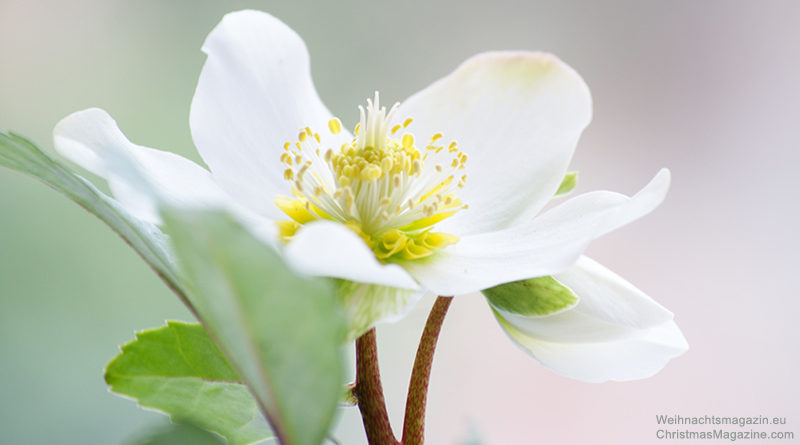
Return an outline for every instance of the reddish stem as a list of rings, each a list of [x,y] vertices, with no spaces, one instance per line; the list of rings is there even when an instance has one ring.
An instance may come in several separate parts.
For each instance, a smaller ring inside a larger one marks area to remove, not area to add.
[[[424,441],[424,434],[425,412],[428,387],[433,358],[439,334],[445,317],[453,297],[447,297],[439,296],[435,302],[428,317],[419,345],[412,372],[407,398],[402,441],[402,445],[422,445]]]
[[[359,409],[361,413],[369,445],[402,445],[396,440],[390,424],[384,398],[380,376],[375,329],[373,328],[356,340],[356,383],[352,393],[356,396]]]

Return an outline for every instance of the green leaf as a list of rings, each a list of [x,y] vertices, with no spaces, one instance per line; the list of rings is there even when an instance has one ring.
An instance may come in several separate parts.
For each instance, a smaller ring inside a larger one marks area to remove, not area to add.
[[[121,347],[122,352],[107,365],[105,377],[113,392],[137,399],[140,405],[166,412],[175,422],[188,423],[218,434],[223,437],[232,445],[252,444],[274,437],[256,401],[201,325],[196,323],[191,324],[169,321],[166,326],[137,333],[137,339]]]
[[[106,223],[142,257],[184,302],[192,309],[180,284],[168,251],[165,236],[158,227],[133,217],[113,199],[103,193],[88,181],[70,170],[52,158],[31,142],[19,135],[0,133],[0,164],[17,171],[34,176],[52,188],[61,192]]]
[[[570,289],[566,287],[550,276],[546,276],[512,282],[496,286],[482,291],[491,305],[502,310],[526,316],[539,316],[550,315],[574,307],[579,300]]]
[[[555,196],[561,196],[569,193],[575,188],[577,184],[577,180],[578,172],[568,172],[563,179],[560,185],[555,194]]]
[[[224,441],[214,435],[194,426],[185,424],[171,424],[171,425],[151,431],[145,436],[141,436],[134,441],[126,442],[132,445],[224,445]]]
[[[331,282],[298,276],[289,269],[272,249],[258,240],[226,214],[214,212],[182,212],[166,210],[161,212],[173,242],[180,266],[190,286],[189,297],[205,325],[259,401],[262,409],[268,416],[276,434],[284,445],[318,445],[324,440],[340,398],[343,375],[340,351],[346,332],[345,317],[336,301],[334,289]]]

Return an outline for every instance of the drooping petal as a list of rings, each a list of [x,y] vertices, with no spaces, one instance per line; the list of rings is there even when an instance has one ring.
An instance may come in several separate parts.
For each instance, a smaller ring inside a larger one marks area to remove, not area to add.
[[[575,266],[557,275],[557,279],[570,288],[580,300],[574,308],[549,316],[521,316],[493,307],[493,312],[504,330],[517,345],[547,367],[565,376],[591,382],[600,382],[610,380],[622,381],[649,377],[659,371],[671,359],[687,351],[688,345],[680,330],[672,320],[672,314],[624,279],[589,258],[582,257]]]
[[[597,262],[585,256],[581,256],[574,266],[553,276],[557,280],[572,290],[580,299],[580,303],[571,311],[609,323],[637,329],[650,328],[663,323],[672,319],[673,314],[626,280]]]
[[[507,227],[515,220],[524,220],[536,214],[556,192],[563,178],[579,137],[591,118],[591,99],[588,88],[577,73],[554,56],[542,53],[522,52],[492,52],[475,56],[465,62],[452,73],[411,97],[402,104],[396,115],[400,121],[409,117],[415,119],[410,128],[419,141],[425,141],[437,133],[444,135],[445,146],[451,138],[468,157],[466,186],[457,193],[470,208],[462,214],[441,223],[441,230],[462,235],[498,230]]]
[[[639,336],[642,330],[655,327],[671,320],[674,315],[627,281],[591,259],[582,256],[575,265],[564,271],[554,275],[559,282],[569,288],[579,299],[578,304],[567,310],[550,315],[538,316],[529,316],[513,313],[493,305],[493,309],[504,319],[522,333],[538,340],[565,343],[600,342],[630,338]]]
[[[288,185],[283,179],[283,166],[279,159],[285,142],[297,140],[298,131],[307,126],[321,135],[324,148],[340,146],[339,142],[351,138],[344,130],[336,137],[326,132],[331,115],[318,96],[311,79],[308,52],[301,38],[285,24],[266,13],[248,10],[228,14],[210,34],[202,48],[208,57],[201,74],[191,108],[190,124],[194,141],[201,155],[222,187],[259,213],[276,218],[282,216],[271,200],[276,196],[288,194]]]
[[[448,247],[427,261],[403,264],[408,272],[426,288],[441,295],[455,295],[482,290],[499,284],[528,278],[555,274],[566,269],[576,261],[589,242],[650,212],[662,202],[669,187],[670,177],[668,170],[663,169],[642,190],[632,197],[613,192],[599,191],[579,195],[537,217],[528,224],[518,224],[510,228],[492,232],[462,237],[455,245]]]
[[[231,200],[213,181],[209,172],[189,160],[175,154],[136,145],[128,140],[108,113],[99,109],[89,109],[74,113],[61,121],[54,129],[54,146],[61,155],[89,171],[107,180],[114,196],[133,216],[151,223],[159,223],[158,203],[174,206],[195,208],[210,207],[227,207]]]
[[[495,314],[502,327],[513,341],[521,348],[545,366],[559,374],[572,378],[588,382],[597,383],[608,381],[625,381],[648,378],[662,369],[670,359],[677,357],[688,349],[688,344],[676,324],[672,321],[641,331],[641,335],[614,341],[594,343],[561,343],[544,341],[529,336],[516,329],[499,315]]]
[[[303,225],[293,237],[284,250],[284,258],[296,270],[307,275],[339,278],[356,282],[379,285],[411,290],[419,289],[419,285],[414,280],[402,267],[394,264],[381,264],[363,240],[350,229],[341,224],[327,221],[318,221]]]
[[[341,302],[345,308],[348,316],[348,339],[353,340],[372,328],[377,323],[388,323],[397,321],[403,318],[423,296],[424,292],[419,291],[379,285],[362,283],[344,280],[339,280],[337,292]]]

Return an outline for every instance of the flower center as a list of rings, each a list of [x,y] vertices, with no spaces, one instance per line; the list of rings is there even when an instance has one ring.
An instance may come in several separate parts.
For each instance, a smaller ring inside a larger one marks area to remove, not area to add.
[[[297,142],[286,142],[280,159],[285,166],[284,178],[292,184],[293,198],[279,196],[274,202],[291,220],[278,222],[281,238],[288,242],[301,225],[319,219],[333,220],[344,224],[361,236],[382,262],[392,262],[422,258],[458,241],[455,235],[433,231],[433,225],[468,207],[454,194],[456,189],[464,186],[467,177],[463,172],[467,158],[454,141],[447,144],[441,143],[442,135],[437,132],[420,151],[413,134],[407,131],[412,118],[389,128],[399,104],[395,104],[387,114],[385,106],[381,108],[377,91],[373,101],[368,98],[366,110],[360,106],[360,120],[354,130],[355,137],[337,149],[323,147],[321,137],[308,127],[300,131]],[[332,136],[342,131],[342,123],[334,117],[327,127]]]

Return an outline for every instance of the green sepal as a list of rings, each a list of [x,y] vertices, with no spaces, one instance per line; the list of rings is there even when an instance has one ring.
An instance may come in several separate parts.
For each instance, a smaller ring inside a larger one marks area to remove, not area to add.
[[[226,439],[229,445],[243,445],[257,443],[274,436],[256,401],[207,333],[200,324],[169,321],[165,326],[136,333],[136,339],[121,347],[122,352],[108,363],[105,372],[105,380],[113,392],[136,399],[141,406],[155,409],[168,414],[173,421],[190,424],[217,434]]]
[[[504,311],[527,316],[542,316],[554,314],[574,307],[579,301],[578,297],[569,289],[550,276],[545,276],[502,284],[482,291],[491,305]]]
[[[405,313],[416,301],[420,296],[419,291],[403,289],[380,285],[363,283],[340,279],[335,280],[337,295],[340,304],[347,312],[348,323],[347,340],[353,341],[375,326],[376,322]]]
[[[554,196],[560,196],[565,195],[569,193],[576,187],[577,183],[578,171],[569,172],[565,175]]]

